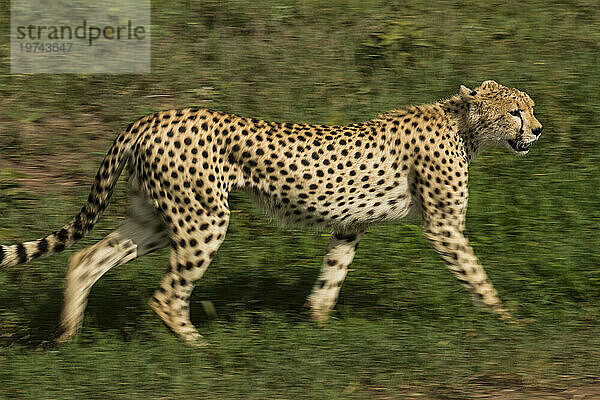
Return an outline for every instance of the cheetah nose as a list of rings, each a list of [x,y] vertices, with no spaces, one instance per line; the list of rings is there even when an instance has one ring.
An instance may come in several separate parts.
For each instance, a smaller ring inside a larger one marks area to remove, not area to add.
[[[543,126],[540,126],[540,127],[533,129],[532,128],[532,132],[538,139],[540,135],[541,135],[543,130]]]

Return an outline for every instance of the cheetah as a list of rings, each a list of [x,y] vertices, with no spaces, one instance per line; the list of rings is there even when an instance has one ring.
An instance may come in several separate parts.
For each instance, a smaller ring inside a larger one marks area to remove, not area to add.
[[[464,235],[468,190],[468,168],[474,157],[489,146],[502,145],[523,156],[542,133],[542,125],[533,115],[534,102],[527,93],[487,80],[473,90],[461,85],[458,93],[434,104],[413,106],[388,112],[366,122],[337,126],[270,122],[197,108],[189,108],[158,112],[133,122],[115,140],[101,164],[87,200],[77,215],[62,228],[40,239],[9,246],[0,246],[0,267],[9,267],[64,250],[90,231],[107,206],[116,183],[126,163],[129,171],[128,188],[130,203],[127,219],[114,231],[98,243],[74,255],[69,262],[61,321],[62,334],[58,340],[67,340],[80,329],[88,294],[93,284],[108,270],[163,247],[171,246],[168,269],[150,302],[152,308],[172,331],[187,343],[203,345],[202,337],[190,321],[189,300],[196,281],[201,278],[225,237],[230,216],[227,194],[236,189],[245,190],[268,213],[285,222],[330,229],[332,234],[320,272],[307,301],[313,319],[323,324],[334,305],[361,237],[371,225],[402,219],[412,213],[421,214],[426,238],[454,275],[471,293],[476,300],[503,319],[511,318]]]

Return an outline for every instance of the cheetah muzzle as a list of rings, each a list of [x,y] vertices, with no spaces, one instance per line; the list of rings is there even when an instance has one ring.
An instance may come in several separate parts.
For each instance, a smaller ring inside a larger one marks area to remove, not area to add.
[[[533,142],[530,142],[526,143],[522,141],[509,139],[507,141],[510,146],[515,152],[520,153],[528,153]]]

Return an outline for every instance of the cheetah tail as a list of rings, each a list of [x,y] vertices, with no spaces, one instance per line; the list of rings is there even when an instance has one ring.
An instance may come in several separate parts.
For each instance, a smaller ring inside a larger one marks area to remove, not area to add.
[[[55,232],[39,239],[8,246],[0,246],[0,268],[9,267],[28,262],[34,259],[59,252],[69,247],[91,230],[99,219],[108,204],[115,185],[125,165],[131,154],[131,149],[136,138],[137,127],[131,124],[126,131],[120,134],[115,140],[104,159],[99,169],[87,200],[79,212],[71,221]]]

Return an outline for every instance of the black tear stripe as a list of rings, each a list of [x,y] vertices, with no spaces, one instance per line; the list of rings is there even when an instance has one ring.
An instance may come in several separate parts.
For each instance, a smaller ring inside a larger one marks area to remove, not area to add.
[[[521,137],[521,139],[524,132],[524,128],[523,130],[524,124],[524,123],[521,113],[519,113],[518,116],[521,122],[521,125],[519,133],[520,133]]]
[[[23,244],[21,243],[20,242],[17,246],[17,253],[18,259],[20,264],[27,262],[27,253],[25,248]]]

